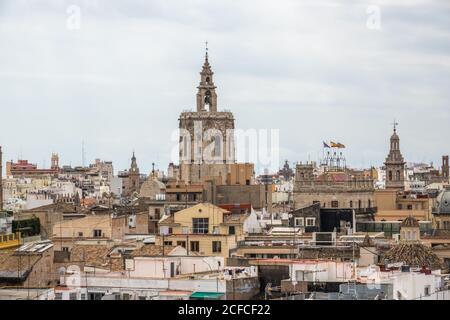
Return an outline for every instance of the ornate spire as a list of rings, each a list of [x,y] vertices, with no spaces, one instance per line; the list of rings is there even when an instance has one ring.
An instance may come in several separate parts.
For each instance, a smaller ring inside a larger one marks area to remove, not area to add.
[[[202,69],[200,73],[201,77],[197,95],[197,112],[203,112],[208,111],[205,106],[208,106],[210,112],[217,112],[217,95],[215,91],[216,87],[214,84],[213,77],[214,74],[209,63],[209,58],[208,53],[209,49],[208,47],[208,43],[206,40],[205,55],[205,60]]]

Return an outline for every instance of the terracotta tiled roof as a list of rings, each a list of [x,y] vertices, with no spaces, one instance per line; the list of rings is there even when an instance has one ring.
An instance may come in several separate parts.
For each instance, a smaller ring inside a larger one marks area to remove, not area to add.
[[[11,273],[11,276],[17,277],[18,269],[22,273],[30,270],[37,261],[41,258],[41,254],[20,255],[13,251],[0,251],[0,277],[7,276],[8,273]]]
[[[71,262],[75,263],[79,263],[88,266],[113,270],[115,271],[119,270],[123,270],[121,259],[119,259],[120,263],[116,261],[118,259],[113,259],[108,255],[112,249],[107,246],[103,245],[75,245],[72,249],[70,254],[70,258]]]
[[[168,255],[177,247],[173,246],[169,246],[151,245],[145,245],[140,248],[134,251],[133,250],[132,256],[135,257],[147,257],[162,256],[163,254],[163,246],[164,248],[164,255]]]

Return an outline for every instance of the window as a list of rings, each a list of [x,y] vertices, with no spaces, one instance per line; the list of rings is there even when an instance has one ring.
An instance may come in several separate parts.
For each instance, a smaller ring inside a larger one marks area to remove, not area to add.
[[[393,176],[392,171],[389,171],[388,178],[389,176],[389,181],[392,181]]]
[[[77,300],[77,295],[74,291],[74,293],[69,293],[69,300]]]
[[[201,251],[199,249],[199,241],[191,241],[190,244],[190,250],[193,252],[197,252]]]
[[[160,219],[161,218],[160,215],[160,208],[156,208],[155,211],[155,219]]]
[[[234,235],[236,233],[235,228],[235,226],[229,226],[229,235]]]
[[[168,229],[168,234],[173,234],[173,229],[174,228],[170,227]]]
[[[294,226],[295,225],[297,227],[303,227],[304,225],[304,218],[295,218]]]
[[[362,202],[360,199],[358,202],[358,208],[361,209],[362,207]]]
[[[443,221],[443,228],[446,230],[450,230],[450,221]]]
[[[196,234],[207,234],[209,230],[209,219],[207,218],[193,218],[193,233]]]
[[[182,246],[180,247],[186,248],[186,241],[177,241],[177,246]]]
[[[306,226],[310,227],[311,226],[315,226],[315,218],[306,218]]]
[[[83,232],[78,232],[78,237],[83,237]]]
[[[352,208],[353,208],[353,201],[350,201],[349,203],[349,207]]]
[[[331,207],[334,208],[338,208],[339,206],[339,202],[337,201],[331,201]]]
[[[220,253],[221,251],[221,241],[213,241],[212,244],[212,249],[213,253]]]
[[[182,233],[184,234],[188,234],[189,232],[189,228],[187,227],[182,227]]]
[[[69,252],[69,248],[67,247],[62,247],[62,251],[65,252]]]
[[[413,208],[412,204],[408,204],[407,207],[408,210],[412,210]]]
[[[82,293],[81,296],[81,300],[86,300],[86,294]]]
[[[171,241],[164,241],[164,245],[167,246],[172,246],[173,242]]]
[[[93,236],[96,237],[101,237],[102,235],[102,230],[98,229],[94,229],[96,230],[93,230]]]
[[[424,294],[425,296],[429,296],[431,292],[431,288],[430,285],[426,285],[428,286],[425,286],[424,290]]]
[[[402,204],[398,204],[397,207],[398,210],[402,210],[403,208]]]
[[[62,300],[62,293],[55,293],[55,300]]]

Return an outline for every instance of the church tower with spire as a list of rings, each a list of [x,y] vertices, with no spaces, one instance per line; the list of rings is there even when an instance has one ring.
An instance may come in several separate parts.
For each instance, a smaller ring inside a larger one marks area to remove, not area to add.
[[[133,153],[131,160],[131,165],[129,171],[129,190],[128,195],[132,195],[135,192],[139,192],[140,188],[140,174],[135,155],[134,150]]]
[[[180,152],[179,157],[180,171],[180,175],[179,179],[188,184],[197,184],[203,182],[205,178],[220,177],[225,180],[230,169],[229,165],[236,162],[234,139],[234,117],[232,113],[228,111],[219,111],[217,95],[214,80],[214,73],[209,62],[208,47],[206,47],[206,52],[204,61],[200,75],[200,82],[197,88],[196,103],[196,111],[188,111],[181,113],[179,120],[180,138]]]
[[[400,139],[397,133],[397,127],[398,123],[394,122],[394,131],[390,139],[390,150],[388,155],[384,164],[386,172],[386,183],[385,185],[386,189],[391,189],[404,190],[405,186],[405,162],[402,155],[400,151]]]

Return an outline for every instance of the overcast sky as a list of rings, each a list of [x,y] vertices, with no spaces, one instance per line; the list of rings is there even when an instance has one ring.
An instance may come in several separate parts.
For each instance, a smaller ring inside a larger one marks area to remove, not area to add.
[[[298,161],[315,160],[322,155],[322,140],[336,140],[347,145],[346,154],[348,164],[357,167],[380,166],[387,155],[394,117],[398,122],[402,153],[407,161],[440,163],[441,155],[450,153],[450,1],[398,1],[346,1],[182,0],[94,0],[50,1],[0,0],[0,143],[8,160],[22,158],[49,167],[51,152],[59,152],[62,164],[80,165],[82,161],[82,139],[85,143],[86,163],[98,158],[114,161],[115,169],[128,168],[131,154],[135,149],[141,171],[149,173],[153,161],[159,169],[166,169],[174,144],[170,136],[178,125],[178,116],[184,109],[195,109],[196,88],[204,54],[205,40],[209,41],[210,62],[215,73],[219,109],[230,109],[234,114],[238,129],[280,129],[280,160]],[[76,16],[71,5],[80,7],[80,28],[76,30]]]

